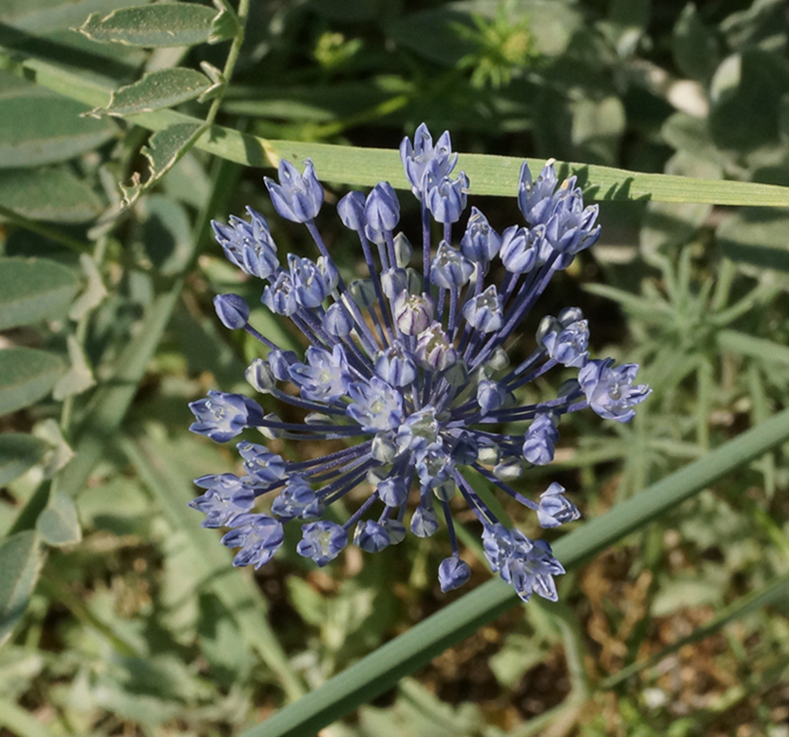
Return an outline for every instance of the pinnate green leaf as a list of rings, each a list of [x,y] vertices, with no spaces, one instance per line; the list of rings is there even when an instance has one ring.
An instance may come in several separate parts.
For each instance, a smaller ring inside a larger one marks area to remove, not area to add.
[[[190,69],[177,67],[148,73],[135,83],[120,88],[112,93],[109,104],[103,108],[99,107],[91,111],[91,115],[100,116],[106,115],[121,116],[143,113],[170,107],[205,95],[214,85],[208,77],[200,72]]]
[[[129,207],[138,199],[141,194],[148,190],[162,178],[177,162],[201,134],[204,128],[199,122],[175,124],[163,130],[153,134],[148,145],[142,149],[143,156],[147,159],[149,167],[149,175],[145,182],[141,182],[140,173],[135,173],[132,177],[132,182],[131,186],[119,185],[124,197],[124,204]]]
[[[38,94],[21,94],[3,100],[3,123],[0,127],[0,168],[29,167],[65,161],[100,146],[116,134],[117,128],[110,120],[87,119],[80,116],[90,108],[82,103],[60,96]]]
[[[52,546],[63,546],[78,543],[82,537],[75,504],[71,497],[62,493],[54,493],[51,497],[47,506],[38,518],[36,524],[36,528],[43,541]]]
[[[65,315],[78,287],[77,277],[72,270],[52,260],[41,258],[0,258],[0,329],[6,329],[22,325],[30,325],[47,318],[61,317]]]
[[[15,211],[20,215],[31,219],[57,222],[80,223],[92,220],[100,214],[103,208],[101,200],[85,181],[77,177],[69,167],[61,165],[46,168],[28,169],[12,169],[0,171],[0,205]]]
[[[721,330],[716,336],[718,344],[721,348],[758,359],[766,363],[777,363],[789,367],[789,346],[734,330]]]
[[[0,435],[0,488],[22,474],[41,460],[44,454],[48,449],[48,445],[38,438],[22,433],[8,433]]]
[[[789,209],[746,208],[737,212],[720,225],[715,236],[723,255],[742,264],[747,264],[761,269],[766,268],[789,272]]]
[[[0,351],[0,416],[33,404],[48,394],[64,369],[64,362],[57,356],[42,350],[27,348],[9,348]]]
[[[102,42],[114,42],[132,46],[155,47],[166,47],[190,45],[206,42],[217,42],[232,37],[234,29],[232,25],[219,22],[226,14],[202,5],[186,3],[148,5],[119,9],[103,17],[101,13],[93,13],[78,30],[92,40]]]
[[[23,531],[8,538],[0,546],[0,646],[10,637],[14,626],[24,612],[37,579],[41,561],[37,536],[34,531]]]

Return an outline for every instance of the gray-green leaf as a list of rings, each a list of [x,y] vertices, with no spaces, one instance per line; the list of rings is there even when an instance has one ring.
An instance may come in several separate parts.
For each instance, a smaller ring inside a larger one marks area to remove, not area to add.
[[[98,216],[103,208],[101,200],[85,181],[81,180],[65,165],[44,168],[32,169],[17,169],[0,171],[0,205],[12,210],[25,217],[36,220],[76,223],[86,222]]]
[[[61,317],[65,315],[78,287],[77,277],[72,270],[52,260],[41,258],[0,258],[0,329],[33,324],[43,319]]]
[[[704,83],[708,82],[715,70],[719,56],[717,40],[712,31],[704,25],[694,4],[689,3],[683,10],[674,27],[672,37],[672,47],[674,59],[679,69],[688,77]]]
[[[103,17],[101,13],[92,14],[78,30],[93,40],[101,42],[115,42],[130,46],[161,47],[192,45],[210,41],[218,41],[232,37],[233,27],[221,29],[224,35],[216,35],[215,25],[220,16],[216,9],[194,4],[179,3],[151,5],[119,9]]]
[[[97,116],[108,115],[121,116],[142,113],[170,107],[200,97],[212,87],[212,82],[206,75],[191,69],[177,67],[169,69],[158,70],[147,74],[140,80],[130,85],[122,87],[112,93],[108,107],[95,109],[90,113]]]
[[[41,561],[37,536],[34,531],[23,531],[10,537],[0,545],[0,646],[10,637],[14,626],[25,610],[37,579]]]
[[[50,499],[48,504],[36,521],[36,528],[44,542],[52,546],[63,546],[78,543],[82,538],[80,526],[78,521],[75,503],[71,497],[62,493],[54,493]]]
[[[9,348],[0,351],[0,416],[31,405],[48,394],[64,369],[64,362],[57,356],[42,350],[27,348]]]
[[[22,433],[7,433],[0,435],[0,487],[4,486],[22,474],[41,460],[48,448],[47,444],[38,438]]]
[[[3,124],[0,128],[0,168],[23,167],[66,161],[99,146],[115,135],[117,128],[111,121],[87,119],[79,116],[90,108],[86,105],[66,97],[47,95],[22,94],[3,100]]]
[[[719,148],[741,151],[750,151],[779,141],[782,97],[789,92],[789,75],[780,56],[749,48],[745,53],[728,56],[716,71],[710,85],[710,97],[712,101],[709,122],[712,138]]]

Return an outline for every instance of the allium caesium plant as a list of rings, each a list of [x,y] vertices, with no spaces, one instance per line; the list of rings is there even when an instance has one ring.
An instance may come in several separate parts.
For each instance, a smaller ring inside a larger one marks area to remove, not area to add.
[[[305,225],[320,254],[316,262],[290,254],[282,264],[265,218],[249,208],[250,223],[232,216],[229,225],[213,222],[215,234],[231,263],[265,282],[261,300],[275,314],[287,316],[310,344],[303,358],[280,348],[248,324],[249,308],[240,296],[228,294],[215,297],[217,315],[229,329],[245,329],[269,349],[265,358],[254,359],[245,376],[253,388],[307,412],[303,423],[286,422],[243,395],[210,391],[208,397],[189,405],[197,420],[190,429],[223,444],[251,427],[269,438],[345,441],[347,446],[316,459],[289,462],[262,445],[244,440],[237,445],[246,475],[207,475],[195,481],[205,492],[190,505],[206,514],[203,527],[230,527],[221,542],[238,550],[234,564],[263,566],[283,543],[283,525],[304,519],[297,551],[322,566],[338,556],[349,541],[370,553],[403,541],[407,527],[420,538],[435,534],[443,516],[453,553],[439,565],[438,577],[443,592],[460,586],[470,578],[470,566],[460,558],[449,502],[459,493],[483,525],[484,551],[491,567],[525,601],[534,593],[556,600],[555,575],[565,572],[546,543],[504,526],[474,490],[468,468],[537,513],[540,526],[551,529],[580,515],[555,482],[533,502],[508,484],[530,466],[551,463],[561,415],[590,407],[601,417],[627,423],[650,390],[634,383],[637,367],[588,358],[588,324],[577,307],[541,321],[535,351],[516,366],[510,365],[505,348],[555,273],[600,237],[596,206],[585,207],[573,177],[559,185],[552,162],[534,180],[526,163],[522,165],[517,203],[528,225],[513,225],[499,234],[475,207],[458,242],[452,231],[466,206],[467,176],[451,177],[457,161],[446,131],[434,145],[424,124],[400,146],[401,161],[422,211],[422,274],[408,267],[413,247],[397,229],[400,203],[389,183],[378,183],[367,197],[354,190],[336,206],[343,224],[357,233],[370,278],[345,284],[314,223],[323,203],[323,191],[309,160],[302,176],[287,160],[279,164],[279,184],[265,180],[278,215]],[[558,365],[578,369],[577,378],[566,382],[555,399],[528,405],[518,404],[517,390]],[[368,498],[344,525],[324,518],[328,506],[361,484],[370,489]],[[431,219],[441,224],[442,238],[433,250]],[[525,434],[506,430],[513,422],[529,421]],[[257,498],[266,495],[270,513],[255,511]],[[412,489],[419,488],[419,500],[407,518]],[[486,284],[486,275],[503,271],[501,282]],[[284,381],[296,386],[295,394],[282,389]]]

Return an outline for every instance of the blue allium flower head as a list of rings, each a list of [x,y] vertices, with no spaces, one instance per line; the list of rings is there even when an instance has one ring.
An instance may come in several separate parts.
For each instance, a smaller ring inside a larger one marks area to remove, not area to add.
[[[248,432],[237,446],[245,475],[223,474],[200,477],[195,483],[204,491],[190,505],[205,514],[204,526],[229,528],[221,542],[238,550],[234,564],[262,566],[282,544],[284,525],[302,526],[297,552],[322,567],[339,556],[349,541],[369,553],[400,543],[407,534],[429,538],[444,525],[452,551],[437,568],[443,592],[464,585],[472,571],[461,557],[453,519],[453,508],[464,502],[479,521],[487,563],[525,601],[534,593],[553,600],[557,595],[554,577],[565,572],[547,544],[503,525],[475,489],[481,480],[535,513],[542,528],[554,528],[580,516],[561,485],[553,483],[534,501],[525,493],[529,468],[552,462],[562,416],[590,408],[603,418],[627,422],[651,389],[635,383],[637,365],[615,366],[612,359],[589,359],[589,326],[577,307],[543,318],[524,358],[510,361],[507,350],[553,275],[598,239],[597,207],[587,207],[573,177],[560,184],[552,161],[534,179],[526,163],[521,170],[517,202],[525,220],[495,231],[481,211],[473,207],[464,228],[456,226],[466,205],[468,180],[463,172],[452,178],[458,159],[445,132],[434,145],[427,127],[421,124],[412,142],[406,138],[399,149],[407,178],[421,210],[421,242],[399,233],[400,206],[392,186],[382,181],[367,196],[353,191],[338,203],[339,218],[359,239],[359,263],[366,265],[367,275],[346,283],[314,222],[323,204],[323,191],[310,161],[301,175],[290,162],[280,162],[279,184],[265,180],[277,212],[286,219],[304,224],[317,252],[311,256],[288,254],[281,264],[266,220],[250,209],[250,222],[231,217],[228,225],[214,223],[214,231],[230,262],[261,281],[261,302],[274,313],[287,317],[307,348],[301,353],[283,349],[249,324],[249,309],[236,294],[216,297],[217,314],[228,328],[244,330],[261,342],[265,355],[254,359],[244,375],[252,388],[295,412],[267,413],[248,396],[214,391],[190,405],[196,419],[190,429],[221,443]],[[326,455],[289,461],[259,441],[260,437],[293,441],[339,441]],[[367,497],[342,525],[324,518],[330,505],[360,488]],[[525,390],[555,366],[570,374],[554,397],[536,401],[539,392]],[[421,272],[410,263],[421,246]]]
[[[280,216],[294,222],[305,223],[314,219],[320,210],[324,199],[323,189],[318,180],[311,159],[306,160],[304,173],[300,174],[294,165],[282,158],[278,168],[279,184],[267,177],[263,179],[269,192],[275,209]]]
[[[230,293],[229,294],[217,295],[213,300],[216,313],[223,325],[231,330],[244,328],[247,323],[249,317],[250,311],[248,306],[244,299],[238,295]]]

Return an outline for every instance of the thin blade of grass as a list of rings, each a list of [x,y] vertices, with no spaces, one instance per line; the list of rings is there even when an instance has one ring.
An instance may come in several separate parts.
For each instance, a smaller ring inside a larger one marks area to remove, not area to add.
[[[359,186],[371,186],[384,179],[400,190],[409,188],[396,150],[340,146],[331,144],[268,140],[214,124],[197,142],[196,146],[217,156],[249,166],[274,167],[282,158],[298,163],[311,157],[322,181]],[[648,174],[601,166],[558,162],[556,166],[561,177],[576,175],[587,199],[610,200],[649,200],[653,201],[758,206],[789,206],[789,187],[734,181],[706,180],[660,174]],[[0,49],[0,66],[66,96],[94,106],[104,105],[112,91],[49,62]],[[523,158],[474,154],[460,154],[458,169],[464,170],[471,179],[471,194],[511,196],[517,192],[518,175]],[[170,110],[160,110],[126,117],[132,123],[156,131],[180,124],[201,123],[198,119]],[[544,164],[541,160],[526,159],[534,172]]]
[[[631,664],[605,680],[600,685],[600,689],[610,689],[635,674],[659,663],[662,659],[688,645],[700,641],[713,634],[729,623],[761,608],[789,596],[789,574],[775,578],[770,584],[735,601],[707,623],[697,628],[689,635],[678,640],[654,655]]]
[[[279,680],[287,696],[293,700],[303,695],[305,690],[298,676],[291,666],[267,619],[268,605],[252,579],[231,567],[232,553],[219,545],[215,534],[199,526],[187,504],[195,497],[192,486],[168,456],[166,446],[162,439],[153,439],[144,435],[133,440],[123,437],[118,443],[155,497],[173,528],[185,534],[193,550],[193,562],[199,566],[203,578],[232,614],[248,645],[256,650]]]
[[[296,702],[283,709],[261,724],[243,733],[242,737],[295,737],[314,733],[395,686],[400,678],[416,671],[442,652],[493,620],[519,602],[512,589],[496,578],[481,586],[391,641]],[[568,568],[578,566],[581,562],[650,522],[700,491],[718,479],[789,439],[789,410],[785,410],[647,489],[558,541],[554,547],[555,556]]]

